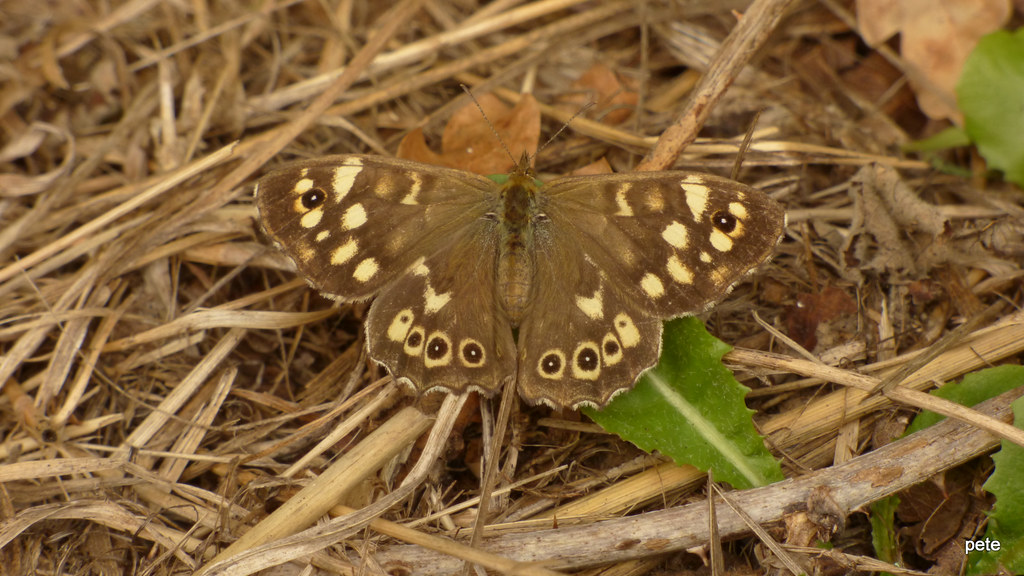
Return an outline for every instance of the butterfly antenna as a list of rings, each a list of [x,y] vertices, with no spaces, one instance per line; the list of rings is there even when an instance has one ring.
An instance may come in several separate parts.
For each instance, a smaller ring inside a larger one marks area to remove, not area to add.
[[[763,108],[757,111],[749,126],[739,150],[732,172],[731,177],[732,180],[737,180],[741,168],[742,162],[752,140],[753,133],[763,109]]]
[[[464,84],[460,84],[461,87],[467,94],[478,109],[494,135],[514,165],[518,165],[518,160],[516,160],[510,150],[501,136],[487,116],[481,105],[472,93],[469,87]]]
[[[538,148],[537,155],[553,141],[559,137],[561,133],[567,129],[576,118],[595,106],[595,101],[590,101],[573,114],[553,135]]]

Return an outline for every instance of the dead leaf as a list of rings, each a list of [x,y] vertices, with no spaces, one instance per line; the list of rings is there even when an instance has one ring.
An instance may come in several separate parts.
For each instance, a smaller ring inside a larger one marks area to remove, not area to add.
[[[508,173],[524,152],[534,155],[537,149],[540,132],[540,109],[532,95],[523,95],[515,107],[509,107],[489,93],[475,96],[486,117],[471,102],[454,113],[445,128],[442,138],[442,152],[438,154],[432,151],[427,144],[421,130],[413,130],[401,141],[397,153],[398,157],[465,170],[484,175]],[[503,141],[508,150],[501,145]]]
[[[956,105],[954,89],[965,61],[981,36],[1003,27],[1011,13],[1011,0],[857,0],[856,7],[859,31],[867,44],[875,48],[898,32],[901,36],[901,54],[911,68],[908,77],[917,95],[918,104],[924,113],[935,119],[950,119],[962,125],[962,117]]]
[[[559,98],[563,108],[574,113],[592,102],[595,106],[586,112],[588,117],[598,118],[604,123],[611,125],[620,124],[628,119],[633,113],[639,100],[639,96],[633,83],[621,80],[610,67],[597,62],[573,83],[574,92]]]
[[[856,313],[857,308],[856,304],[851,297],[842,290],[834,286],[828,286],[819,293],[802,293],[797,296],[797,304],[789,308],[786,314],[787,334],[807,350],[812,350],[817,346],[819,335],[819,328],[822,324],[830,322],[844,315]]]
[[[911,534],[916,538],[915,546],[922,557],[930,558],[946,542],[959,532],[970,502],[968,491],[971,480],[969,472],[961,469],[954,469],[929,481],[914,486],[901,493],[897,515],[901,521],[913,524],[904,531]]]
[[[897,271],[916,276],[946,259],[948,255],[942,240],[946,227],[946,221],[937,208],[920,199],[892,168],[875,165],[864,167],[853,177],[851,191],[854,200],[855,214],[850,233],[842,249],[849,265],[883,271]],[[916,232],[924,233],[917,244],[908,244],[908,239]]]

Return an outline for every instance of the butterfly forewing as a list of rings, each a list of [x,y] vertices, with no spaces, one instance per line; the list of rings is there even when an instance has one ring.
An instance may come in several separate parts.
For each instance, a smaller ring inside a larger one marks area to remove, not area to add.
[[[399,160],[357,155],[327,157],[303,162],[271,173],[257,182],[255,194],[263,230],[294,262],[299,271],[316,288],[341,301],[362,300],[372,296],[408,271],[419,258],[436,253],[451,236],[494,209],[497,201],[495,182],[470,173]]]
[[[638,307],[659,318],[671,318],[700,311],[724,296],[732,285],[769,256],[782,233],[785,217],[782,207],[762,192],[734,181],[710,175],[686,172],[653,172],[645,173],[566,178],[554,181],[546,189],[544,209],[551,227],[579,243],[585,255],[607,274],[614,276],[616,289],[637,303]]]

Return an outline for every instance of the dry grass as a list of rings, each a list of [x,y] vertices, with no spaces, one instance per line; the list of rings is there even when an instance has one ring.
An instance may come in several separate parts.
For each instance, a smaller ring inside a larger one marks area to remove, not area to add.
[[[447,399],[435,424],[440,396],[415,399],[395,388],[364,354],[360,328],[366,305],[336,307],[310,290],[254,232],[254,210],[246,183],[279,160],[356,151],[390,151],[414,127],[436,140],[454,106],[465,102],[459,83],[509,99],[529,90],[544,106],[575,91],[572,82],[600,61],[637,86],[644,111],[619,124],[581,118],[537,159],[542,172],[569,170],[603,155],[624,171],[653,149],[655,164],[693,140],[700,125],[716,137],[689,144],[674,166],[728,173],[754,112],[764,109],[740,178],[773,194],[789,209],[788,233],[774,260],[706,317],[717,336],[740,347],[729,358],[747,377],[757,424],[793,477],[872,452],[908,409],[929,401],[916,392],[993,364],[1018,361],[1024,347],[1021,301],[1021,194],[1010,187],[946,175],[899,153],[899,146],[936,130],[918,111],[896,65],[856,52],[856,36],[835,13],[813,2],[791,10],[741,74],[724,66],[697,82],[712,56],[728,63],[743,47],[721,41],[736,22],[729,3],[539,2],[398,3],[392,13],[372,2],[161,3],[136,0],[116,3],[6,1],[0,8],[0,352],[0,423],[0,573],[179,574],[209,563],[235,541],[228,573],[246,573],[291,559],[325,573],[429,573],[439,565],[400,544],[409,541],[504,571],[547,572],[459,544],[476,511],[481,446],[490,427],[475,399]],[[547,566],[575,568],[616,561],[615,574],[693,568],[697,557],[679,552],[682,540],[613,546],[547,529],[700,503],[701,472],[661,462],[580,422],[579,414],[519,406],[490,536],[525,531],[543,535],[546,548],[571,550]],[[889,174],[876,166],[894,168],[922,202],[919,220],[938,219],[942,228],[899,228],[890,247],[873,195],[857,192]],[[853,516],[838,538],[864,555],[863,516]],[[766,12],[745,16],[752,42],[773,28],[771,1]],[[340,500],[341,520],[292,538]],[[543,106],[545,135],[553,133],[572,110]],[[999,422],[968,411],[957,416],[1007,437]],[[695,85],[699,106],[681,112]],[[972,158],[950,154],[946,162],[971,165]],[[992,447],[984,442],[950,466]],[[744,563],[739,545],[728,562]]]

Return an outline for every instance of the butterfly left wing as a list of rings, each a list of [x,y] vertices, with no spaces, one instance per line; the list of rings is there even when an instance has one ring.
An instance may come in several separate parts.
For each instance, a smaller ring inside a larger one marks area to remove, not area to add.
[[[521,394],[528,399],[562,406],[603,405],[617,392],[631,387],[642,372],[656,363],[660,350],[661,320],[699,312],[725,295],[733,284],[768,257],[782,234],[786,215],[780,205],[760,191],[721,177],[685,172],[568,177],[554,181],[542,190],[540,209],[543,216],[537,225],[537,293],[519,335],[519,374]]]
[[[308,160],[268,173],[257,182],[254,192],[262,229],[295,264],[299,272],[318,290],[339,301],[345,302],[366,300],[406,274],[413,263],[438,251],[456,233],[493,210],[498,200],[495,182],[471,173],[392,158],[358,155],[339,155]]]
[[[492,394],[513,377],[515,368],[515,344],[512,339],[512,328],[495,301],[495,221],[483,218],[452,236],[447,244],[430,256],[418,260],[405,275],[384,289],[371,306],[366,322],[367,348],[370,356],[386,367],[399,382],[411,385],[421,393],[441,388],[458,394],[470,388]]]

